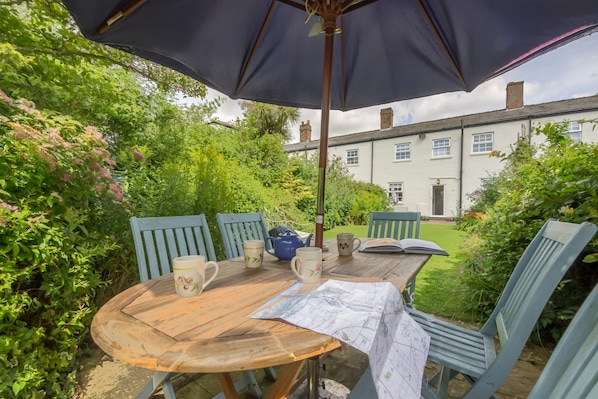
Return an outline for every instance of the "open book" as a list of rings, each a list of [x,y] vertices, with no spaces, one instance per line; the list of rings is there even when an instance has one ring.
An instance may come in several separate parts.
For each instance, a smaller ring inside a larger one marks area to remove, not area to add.
[[[418,239],[410,238],[399,240],[388,238],[371,238],[363,241],[359,249],[360,252],[393,252],[417,254],[431,254],[448,256],[449,254],[434,242]]]

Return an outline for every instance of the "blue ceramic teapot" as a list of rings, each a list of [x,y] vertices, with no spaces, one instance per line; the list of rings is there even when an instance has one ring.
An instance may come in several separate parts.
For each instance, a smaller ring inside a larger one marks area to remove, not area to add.
[[[312,234],[310,234],[304,244],[298,235],[289,231],[275,238],[271,237],[266,238],[266,243],[270,242],[274,251],[273,253],[266,247],[267,252],[281,260],[290,261],[295,255],[296,249],[302,247],[309,247]]]

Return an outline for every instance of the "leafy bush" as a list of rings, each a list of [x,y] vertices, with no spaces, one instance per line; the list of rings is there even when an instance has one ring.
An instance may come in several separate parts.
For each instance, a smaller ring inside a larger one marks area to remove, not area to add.
[[[482,241],[478,241],[467,251],[466,283],[472,300],[471,304],[484,318],[491,312],[521,254],[547,219],[554,218],[564,221],[578,223],[588,220],[596,223],[598,215],[598,165],[595,161],[598,156],[598,145],[577,142],[573,142],[562,134],[566,125],[547,124],[537,130],[536,134],[543,134],[548,138],[547,143],[536,147],[521,139],[515,151],[508,155],[500,154],[507,164],[496,180],[496,189],[500,195],[494,204],[485,209],[486,212],[474,229],[475,233]],[[567,321],[598,280],[598,272],[595,261],[598,250],[598,239],[594,239],[587,247],[585,262],[579,261],[574,264],[553,296],[543,314],[539,327],[539,335],[558,338]]]
[[[119,185],[112,177],[111,170],[114,164],[106,150],[106,143],[94,128],[86,128],[68,117],[36,110],[33,104],[23,100],[15,102],[0,90],[0,321],[0,396],[6,398],[21,398],[42,397],[67,398],[72,397],[78,347],[86,336],[95,308],[94,297],[105,284],[99,262],[117,247],[112,237],[113,221],[125,211]]]
[[[377,185],[355,181],[340,157],[334,157],[328,161],[326,173],[324,209],[325,213],[324,222],[324,230],[330,230],[336,226],[369,222],[369,212],[387,210],[389,206],[387,195],[382,188]],[[298,175],[302,181],[311,187],[314,196],[306,196],[298,199],[297,206],[307,215],[315,215],[317,202],[316,196],[318,183],[318,154],[314,153],[309,160],[300,161],[295,157],[295,161],[300,165]]]

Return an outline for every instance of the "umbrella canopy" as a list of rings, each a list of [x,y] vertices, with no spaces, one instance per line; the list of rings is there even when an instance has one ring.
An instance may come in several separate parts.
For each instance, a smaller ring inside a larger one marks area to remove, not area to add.
[[[177,0],[163,1],[141,0],[63,0],[85,37],[115,47],[179,71],[231,97],[295,107],[321,109],[320,168],[316,225],[316,245],[322,246],[323,206],[329,115],[329,109],[347,110],[452,91],[471,91],[482,82],[499,75],[541,54],[596,30],[598,26],[598,2],[585,0],[226,0]]]

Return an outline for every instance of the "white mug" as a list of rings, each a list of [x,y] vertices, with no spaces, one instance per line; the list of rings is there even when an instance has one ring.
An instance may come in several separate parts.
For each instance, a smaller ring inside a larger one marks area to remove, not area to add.
[[[219,270],[217,262],[211,261],[205,262],[205,256],[197,255],[191,255],[187,256],[183,256],[173,259],[173,268],[176,293],[181,297],[185,298],[194,296],[200,294],[217,275]],[[205,281],[205,270],[210,267],[214,267],[215,270],[213,276],[207,281]]]
[[[354,237],[354,233],[337,233],[337,241],[338,251],[340,256],[351,256],[353,252],[359,248],[361,244],[361,239]]]
[[[319,283],[321,278],[322,268],[322,249],[318,247],[301,247],[296,249],[296,256],[291,259],[291,269],[299,278],[302,282],[308,284]],[[299,263],[299,267],[297,267],[297,262]]]
[[[246,267],[251,268],[257,268],[262,266],[263,259],[264,253],[264,240],[245,240],[243,243],[244,256]]]

